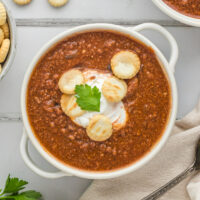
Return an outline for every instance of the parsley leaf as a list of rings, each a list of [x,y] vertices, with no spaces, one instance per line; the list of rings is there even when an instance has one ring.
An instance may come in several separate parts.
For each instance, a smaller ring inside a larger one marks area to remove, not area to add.
[[[5,187],[3,191],[0,195],[0,200],[39,200],[42,195],[40,193],[33,190],[25,191],[20,193],[21,189],[22,191],[28,183],[27,181],[21,180],[17,178],[10,178],[10,175],[8,175],[8,177],[6,181]],[[0,192],[2,191],[0,188]]]
[[[92,87],[86,84],[84,85],[76,85],[75,90],[77,100],[76,101],[78,105],[79,105],[82,110],[93,111],[100,111],[100,103],[101,93],[97,87],[96,86],[92,88]]]
[[[25,188],[24,186],[28,184],[28,182],[23,180],[19,180],[18,178],[10,178],[10,175],[8,175],[8,178],[7,178],[5,187],[3,191],[4,195],[6,193],[15,193]]]
[[[28,191],[24,192],[23,192],[17,195],[12,196],[11,198],[17,200],[36,200],[40,198],[41,196],[41,194],[40,193],[33,190]]]

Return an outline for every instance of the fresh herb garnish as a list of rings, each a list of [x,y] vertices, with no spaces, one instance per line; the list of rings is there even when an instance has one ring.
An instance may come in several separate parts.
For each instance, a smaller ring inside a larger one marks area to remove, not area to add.
[[[37,200],[41,198],[41,194],[40,193],[33,190],[25,191],[26,192],[21,192],[19,191],[23,190],[28,183],[27,181],[21,180],[17,178],[10,178],[10,175],[8,175],[8,177],[6,181],[5,187],[2,191],[0,188],[0,199],[7,200],[5,199],[14,200]]]
[[[92,87],[86,84],[84,85],[76,85],[75,90],[77,101],[76,101],[79,106],[80,106],[82,110],[93,111],[100,111],[100,103],[101,93],[97,87],[96,86],[92,88]]]

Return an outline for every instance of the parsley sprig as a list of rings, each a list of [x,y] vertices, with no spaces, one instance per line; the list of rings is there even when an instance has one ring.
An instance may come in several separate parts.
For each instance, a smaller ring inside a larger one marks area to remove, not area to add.
[[[101,93],[97,87],[96,86],[92,88],[92,87],[86,84],[84,85],[76,85],[75,90],[77,101],[76,101],[79,106],[80,106],[82,110],[92,111],[96,111],[99,112],[100,110],[100,105]]]
[[[9,174],[8,177],[6,181],[5,187],[2,191],[2,189],[0,189],[0,199],[3,200],[8,200],[6,199],[13,200],[39,200],[41,198],[41,194],[40,193],[33,190],[30,190],[23,192],[20,191],[26,188],[25,187],[28,183],[27,181],[21,180],[17,178],[11,178]]]

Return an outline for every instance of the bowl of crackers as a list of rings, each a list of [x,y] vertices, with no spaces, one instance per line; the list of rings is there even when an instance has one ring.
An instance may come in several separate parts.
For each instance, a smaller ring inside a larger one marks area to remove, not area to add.
[[[0,80],[2,80],[5,76],[9,70],[11,66],[15,56],[16,50],[16,26],[15,21],[12,16],[10,11],[6,5],[0,1]]]

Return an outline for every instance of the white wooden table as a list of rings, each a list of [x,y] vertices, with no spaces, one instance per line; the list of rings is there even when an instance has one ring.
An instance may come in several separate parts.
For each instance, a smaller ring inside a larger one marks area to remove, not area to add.
[[[20,7],[14,4],[12,0],[3,0],[11,10],[16,20],[17,25],[18,43],[16,58],[10,71],[4,79],[0,83],[0,183],[1,187],[9,172],[13,176],[17,176],[30,181],[30,188],[40,190],[46,200],[77,200],[91,182],[91,181],[73,177],[68,177],[55,180],[49,180],[42,178],[35,174],[25,165],[20,156],[19,149],[19,144],[22,133],[23,125],[21,121],[20,110],[20,90],[23,77],[29,63],[35,54],[41,47],[45,43],[55,35],[71,27],[83,24],[95,22],[106,22],[124,25],[125,26],[133,26],[145,22],[154,22],[164,26],[173,34],[177,41],[180,50],[180,54],[175,73],[179,92],[179,99],[178,118],[182,117],[194,107],[198,100],[200,92],[200,29],[186,26],[171,19],[156,8],[150,0],[70,0],[69,4],[62,8],[56,9],[51,7],[46,0],[35,0],[29,5],[24,7]],[[151,38],[163,52],[164,54],[169,55],[169,47],[167,43],[161,36],[156,33],[150,32],[143,33]],[[43,169],[54,170],[36,151],[30,144],[30,151],[34,159]]]

